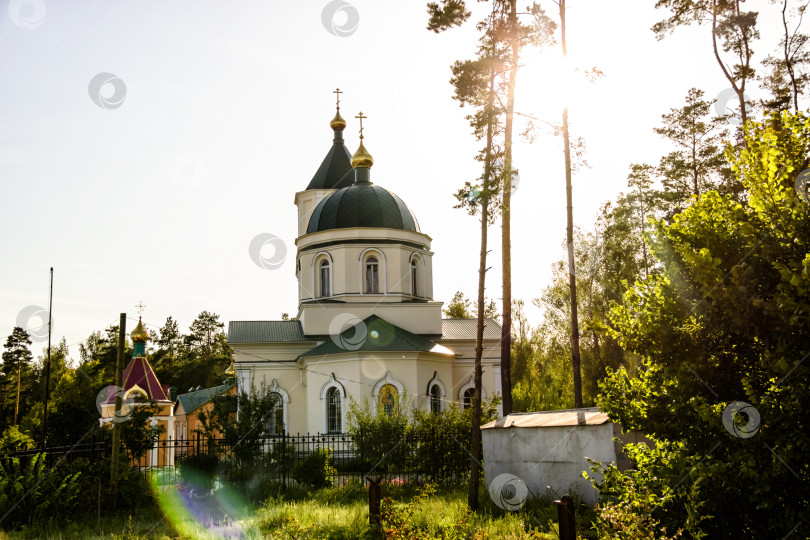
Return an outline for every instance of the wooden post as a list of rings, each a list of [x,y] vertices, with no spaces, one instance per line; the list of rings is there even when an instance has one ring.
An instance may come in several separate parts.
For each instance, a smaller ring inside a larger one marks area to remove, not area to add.
[[[576,534],[575,511],[572,498],[568,495],[564,495],[560,500],[555,500],[553,504],[557,505],[559,530],[559,540],[576,540]]]
[[[121,425],[119,420],[119,416],[122,406],[122,396],[120,390],[117,389],[115,399],[115,410],[113,418],[113,434],[111,464],[111,478],[110,483],[111,487],[113,507],[115,508],[117,504],[117,492],[119,472],[119,458],[121,442]],[[116,388],[121,388],[123,384],[124,358],[125,337],[126,327],[126,313],[120,313],[119,334],[115,380],[115,384]]]
[[[369,524],[373,525],[381,523],[381,508],[380,504],[381,498],[381,488],[380,483],[384,477],[384,475],[377,477],[376,481],[366,476],[369,483]]]

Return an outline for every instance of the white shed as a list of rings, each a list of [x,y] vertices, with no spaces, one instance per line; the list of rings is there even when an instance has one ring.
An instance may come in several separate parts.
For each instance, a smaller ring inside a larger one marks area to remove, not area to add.
[[[591,472],[588,458],[604,463],[616,462],[622,470],[630,465],[622,450],[622,444],[629,442],[641,442],[647,440],[637,432],[621,433],[621,426],[610,421],[607,415],[596,408],[583,408],[567,410],[511,414],[481,426],[485,476],[488,487],[498,475],[509,474],[516,476],[525,483],[531,496],[551,495],[556,498],[572,490],[576,491],[584,503],[593,504],[598,500],[598,493],[589,480],[582,476],[583,471]],[[614,437],[619,438],[621,442],[613,442]]]

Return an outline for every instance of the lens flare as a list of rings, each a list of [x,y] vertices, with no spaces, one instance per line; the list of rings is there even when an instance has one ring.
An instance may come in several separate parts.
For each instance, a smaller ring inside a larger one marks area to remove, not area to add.
[[[184,470],[181,479],[177,478],[175,482],[165,482],[160,472],[153,472],[150,477],[152,487],[159,505],[165,517],[182,536],[194,539],[242,539],[253,531],[243,523],[247,515],[246,510],[249,506],[244,497],[230,486],[224,485],[213,475],[194,474]]]

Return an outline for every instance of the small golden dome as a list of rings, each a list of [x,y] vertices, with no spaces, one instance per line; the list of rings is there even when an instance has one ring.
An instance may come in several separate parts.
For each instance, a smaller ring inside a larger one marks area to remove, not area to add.
[[[235,366],[233,358],[232,358],[229,366],[225,372],[225,376],[226,375],[232,378],[235,378],[236,374]]]
[[[345,129],[346,125],[346,121],[340,115],[338,110],[335,116],[330,123],[330,127],[334,130],[341,130]]]
[[[352,167],[356,168],[363,167],[369,168],[373,165],[374,161],[372,156],[368,152],[365,148],[361,138],[360,145],[357,150],[354,154],[351,159],[351,163]]]
[[[139,317],[139,323],[131,333],[131,337],[133,342],[145,343],[148,341],[149,337],[148,331],[146,330]]]

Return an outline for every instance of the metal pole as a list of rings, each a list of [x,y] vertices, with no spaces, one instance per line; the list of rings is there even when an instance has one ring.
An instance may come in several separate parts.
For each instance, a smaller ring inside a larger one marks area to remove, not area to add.
[[[119,470],[119,458],[121,442],[121,425],[119,417],[122,406],[122,395],[120,389],[123,385],[124,355],[126,324],[126,313],[120,313],[119,334],[115,380],[116,391],[115,402],[115,409],[113,420],[113,434],[111,464],[111,477],[110,482],[114,509],[117,504],[117,493]]]
[[[48,322],[48,340],[47,359],[45,367],[45,392],[42,429],[41,438],[41,450],[44,451],[46,442],[46,434],[47,416],[49,396],[49,382],[50,372],[51,350],[52,305],[53,289],[53,266],[50,269],[50,286],[49,299]]]

